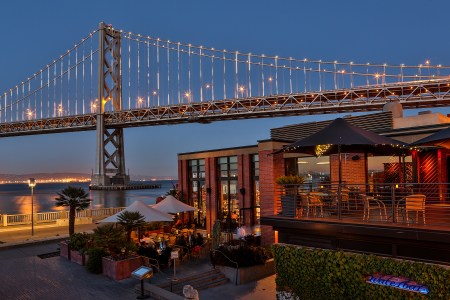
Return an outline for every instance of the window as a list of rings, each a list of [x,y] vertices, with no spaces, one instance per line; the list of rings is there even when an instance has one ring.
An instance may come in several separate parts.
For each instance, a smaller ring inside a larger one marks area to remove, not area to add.
[[[196,160],[190,160],[188,164],[189,168],[189,199],[193,206],[199,210],[193,212],[195,227],[206,228],[206,196],[205,173],[205,159],[198,159]]]
[[[218,164],[217,165],[219,177],[219,183],[218,212],[218,218],[224,221],[227,225],[227,229],[233,230],[237,228],[239,217],[238,181],[238,169],[237,156],[232,156],[228,157],[222,157],[217,160]]]
[[[259,173],[259,156],[260,155],[256,154],[252,156],[252,167],[253,193],[252,198],[254,210],[253,215],[254,213],[253,220],[253,225],[259,225],[260,223],[260,194]]]

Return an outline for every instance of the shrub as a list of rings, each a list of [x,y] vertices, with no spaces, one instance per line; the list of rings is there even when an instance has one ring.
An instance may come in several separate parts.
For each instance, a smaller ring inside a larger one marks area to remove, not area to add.
[[[288,185],[301,184],[305,183],[305,179],[303,176],[295,175],[289,175],[285,176],[281,176],[277,178],[276,179],[276,183],[280,185]]]
[[[372,255],[351,253],[341,251],[317,249],[283,244],[272,244],[275,261],[277,291],[285,291],[303,299],[317,299],[319,294],[321,299],[447,299],[450,294],[450,286],[447,281],[450,276],[450,270],[441,266]],[[368,284],[365,277],[376,273],[397,276],[403,276],[429,287],[429,295],[424,295],[387,286]]]
[[[108,254],[104,249],[100,248],[92,248],[88,250],[88,252],[89,258],[87,262],[86,266],[89,272],[96,274],[98,274],[102,273],[102,257],[107,256]]]
[[[68,242],[71,250],[75,250],[80,252],[84,252],[88,249],[92,242],[92,234],[89,234],[84,232],[82,233],[75,233],[71,235]]]
[[[256,265],[263,264],[269,259],[273,257],[270,249],[259,246],[253,246],[248,244],[244,241],[240,240],[232,240],[226,244],[219,246],[217,250],[226,255],[229,259],[225,258],[222,254],[215,252],[211,259],[213,264],[217,265],[221,265],[233,267],[237,266],[233,263],[229,261],[231,260],[237,262],[239,267],[248,267]]]

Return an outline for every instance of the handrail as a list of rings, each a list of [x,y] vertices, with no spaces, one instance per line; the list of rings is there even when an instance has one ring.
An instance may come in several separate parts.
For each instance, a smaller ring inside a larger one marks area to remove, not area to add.
[[[106,217],[112,215],[125,209],[125,207],[112,207],[108,208],[102,208],[88,209],[76,212],[76,218],[85,217],[94,217],[92,218]],[[31,214],[4,214],[6,213],[0,215],[0,227],[4,227],[12,225],[22,225],[31,224]],[[46,223],[55,222],[59,219],[68,219],[68,213],[67,209],[62,211],[42,212],[35,213],[34,223]]]
[[[217,252],[221,254],[230,262],[236,265],[236,269],[235,284],[238,285],[238,274],[239,266],[238,262],[231,260],[226,254],[221,251],[216,249],[212,249],[211,252],[211,256],[213,256],[215,252]],[[215,260],[211,259],[213,266],[214,269],[215,267],[214,261]]]

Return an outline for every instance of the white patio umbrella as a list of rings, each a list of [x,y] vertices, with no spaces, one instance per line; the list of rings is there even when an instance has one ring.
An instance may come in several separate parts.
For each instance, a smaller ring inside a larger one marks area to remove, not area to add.
[[[138,212],[145,217],[145,222],[151,222],[166,221],[170,222],[173,221],[172,216],[166,213],[148,206],[140,200],[137,200],[129,206],[123,210],[98,222],[112,222],[110,223],[118,222],[118,215],[125,211]]]
[[[170,195],[168,195],[160,202],[151,207],[165,213],[178,213],[183,212],[194,211],[198,210],[198,209],[188,205],[178,200],[174,197]]]

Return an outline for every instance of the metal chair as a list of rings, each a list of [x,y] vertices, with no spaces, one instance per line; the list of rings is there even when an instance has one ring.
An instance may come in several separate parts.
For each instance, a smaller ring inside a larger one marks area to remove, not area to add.
[[[360,194],[363,204],[363,220],[369,221],[370,219],[370,211],[373,210],[377,210],[379,211],[380,221],[384,220],[383,219],[383,211],[385,220],[387,220],[387,216],[385,204],[381,201],[374,198],[375,197],[368,196],[364,194]]]
[[[298,199],[300,200],[298,204],[297,205],[297,215],[299,215],[299,217],[303,217],[304,210],[306,209],[306,215],[308,218],[309,214],[309,206],[308,195],[304,193],[300,193]]]
[[[313,209],[313,215],[316,216],[317,216],[317,209],[319,206],[320,210],[320,217],[322,217],[324,216],[323,212],[323,208],[324,204],[319,195],[313,192],[311,192],[308,197],[309,198],[308,205],[308,212],[310,207],[314,208]]]
[[[349,206],[350,198],[350,190],[346,188],[343,188],[341,191],[341,206],[343,209],[345,205],[348,212],[350,209],[350,204]]]

